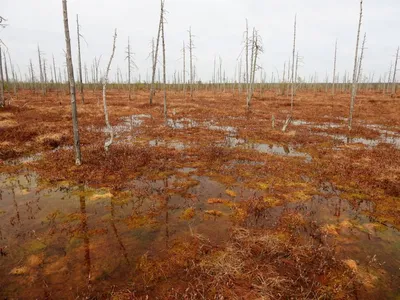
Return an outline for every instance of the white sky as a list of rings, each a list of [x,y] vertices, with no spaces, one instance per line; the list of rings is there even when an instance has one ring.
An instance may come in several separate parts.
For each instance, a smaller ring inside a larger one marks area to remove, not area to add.
[[[167,18],[168,22],[165,27],[166,37],[167,72],[170,80],[175,71],[182,72],[181,48],[183,40],[188,43],[188,29],[191,25],[194,36],[197,75],[204,81],[212,79],[214,56],[222,56],[223,68],[229,78],[233,78],[238,56],[241,51],[246,17],[250,27],[256,26],[263,40],[264,52],[260,57],[259,65],[263,67],[269,79],[272,72],[282,74],[284,61],[288,61],[291,56],[294,14],[297,14],[297,49],[304,60],[298,74],[307,79],[317,71],[320,81],[325,80],[326,74],[332,75],[334,44],[338,38],[338,72],[342,78],[345,71],[352,72],[359,10],[359,0],[280,0],[166,0]],[[127,68],[124,60],[128,36],[130,37],[136,63],[140,69],[133,74],[136,79],[140,71],[142,80],[146,80],[146,74],[150,74],[151,60],[149,56],[151,39],[157,35],[160,0],[68,0],[75,72],[77,67],[76,34],[76,14],[79,14],[82,32],[88,44],[82,43],[82,57],[90,69],[94,57],[102,56],[101,65],[104,69],[111,53],[112,39],[114,28],[118,28],[117,51],[112,67],[112,80],[118,65],[125,76]],[[13,61],[17,63],[23,75],[27,71],[30,58],[38,70],[37,53],[38,43],[50,65],[53,53],[57,66],[64,69],[65,61],[63,56],[65,44],[64,38],[61,0],[1,0],[0,15],[7,19],[9,26],[0,30],[0,38],[8,47]],[[375,81],[388,70],[400,40],[398,32],[400,25],[400,0],[365,0],[362,33],[367,32],[367,40],[364,63],[364,75],[375,73]]]

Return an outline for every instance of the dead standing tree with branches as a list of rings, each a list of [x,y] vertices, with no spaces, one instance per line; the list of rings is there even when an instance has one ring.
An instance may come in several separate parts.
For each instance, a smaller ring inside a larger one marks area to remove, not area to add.
[[[108,152],[109,148],[113,142],[114,135],[112,126],[110,124],[109,120],[107,104],[106,95],[106,86],[108,82],[108,78],[111,66],[112,61],[114,57],[116,46],[117,33],[117,29],[115,29],[115,31],[113,39],[113,44],[112,53],[105,73],[103,79],[103,107],[104,111],[105,121],[107,128],[108,131],[110,135],[110,139],[109,140],[105,142],[104,147],[106,152]]]
[[[129,95],[128,96],[129,100],[131,100],[131,72],[133,68],[136,68],[137,70],[137,66],[135,63],[132,58],[133,54],[131,51],[130,39],[128,36],[128,42],[126,54],[126,59],[128,63],[128,91]]]
[[[163,19],[163,14],[164,10],[163,5],[164,1],[162,0],[161,1],[161,9],[159,23],[157,38],[156,44],[155,47],[155,52],[153,58],[152,74],[152,78],[150,92],[150,98],[149,102],[151,106],[152,105],[153,99],[155,92],[155,79],[157,66],[158,56],[159,45]]]

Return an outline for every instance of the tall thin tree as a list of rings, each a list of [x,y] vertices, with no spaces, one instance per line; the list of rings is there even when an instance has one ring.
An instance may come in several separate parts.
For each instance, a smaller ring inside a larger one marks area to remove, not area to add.
[[[194,80],[193,63],[193,47],[194,49],[193,41],[193,37],[191,29],[191,27],[190,26],[188,33],[189,31],[189,46],[190,64],[190,96],[192,101],[193,99],[193,84]]]
[[[293,114],[294,101],[294,97],[295,81],[296,81],[294,73],[295,69],[295,62],[296,44],[296,40],[297,22],[297,17],[295,14],[294,26],[293,45],[292,59],[291,82],[291,117]]]
[[[165,0],[162,0],[162,16],[163,16],[161,24],[161,32],[162,42],[163,62],[163,80],[164,100],[164,119],[166,126],[167,124],[167,100],[166,81],[166,60],[165,41],[165,33],[164,28],[165,23],[164,16],[164,10]]]
[[[353,79],[351,97],[350,106],[350,110],[348,122],[348,126],[349,130],[352,130],[353,117],[355,101],[357,91],[358,77],[357,67],[358,65],[358,55],[359,43],[361,27],[362,22],[363,10],[363,0],[360,0],[360,10],[358,26],[356,43],[355,54],[354,62],[353,75]]]
[[[393,98],[396,94],[396,85],[397,87],[396,80],[397,67],[399,56],[399,46],[397,49],[395,60],[393,76],[392,81],[392,90],[391,95]]]
[[[5,105],[4,88],[4,79],[3,74],[2,57],[2,53],[1,40],[0,42],[0,107],[4,107]]]
[[[336,77],[336,72],[337,56],[337,39],[335,43],[334,60],[333,74],[332,83],[332,96],[335,95],[335,91]]]
[[[78,51],[78,60],[79,78],[79,83],[81,98],[82,103],[84,103],[84,89],[83,82],[82,69],[81,50],[81,45],[80,40],[82,36],[80,32],[79,18],[78,14],[76,17],[77,29]]]
[[[81,165],[82,161],[81,155],[80,142],[78,120],[78,116],[76,102],[76,93],[74,75],[72,59],[71,48],[70,34],[69,30],[68,15],[67,0],[62,0],[63,10],[64,28],[66,47],[66,56],[68,75],[69,82],[70,88],[71,104],[72,112],[73,134],[74,138],[75,160],[76,165]]]
[[[103,79],[103,105],[105,120],[106,125],[110,135],[110,139],[109,140],[105,142],[104,147],[106,151],[107,153],[109,149],[109,148],[113,142],[114,135],[112,126],[110,125],[108,113],[106,94],[106,87],[108,82],[108,78],[111,66],[111,64],[115,54],[116,45],[117,33],[117,29],[115,29],[114,37],[113,38],[113,42],[112,53],[105,73]]]
[[[163,0],[161,0],[161,8],[159,24],[158,29],[157,39],[155,49],[153,64],[152,69],[152,78],[150,92],[150,105],[152,105],[153,99],[155,93],[155,89],[154,85],[156,73],[158,57],[159,43],[160,41],[161,29],[163,18]]]
[[[183,46],[182,50],[183,54],[183,87],[184,99],[186,99],[186,54],[185,43],[183,40]]]

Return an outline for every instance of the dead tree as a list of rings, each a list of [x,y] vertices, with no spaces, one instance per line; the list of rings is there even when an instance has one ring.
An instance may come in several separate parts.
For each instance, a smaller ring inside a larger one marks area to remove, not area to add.
[[[0,107],[4,107],[5,105],[4,88],[4,80],[3,73],[2,58],[2,54],[1,41],[0,43]]]
[[[161,1],[161,8],[159,24],[158,29],[157,39],[156,43],[152,69],[152,78],[150,92],[150,105],[152,105],[153,99],[155,92],[155,88],[154,86],[156,73],[158,57],[159,43],[160,42],[161,28],[163,20],[163,5],[164,1],[162,0]]]
[[[76,17],[77,29],[78,51],[78,59],[79,77],[80,91],[82,103],[84,103],[84,91],[83,80],[82,71],[81,52],[80,39],[82,36],[80,32],[79,18],[78,14]]]
[[[17,95],[17,74],[16,74],[14,66],[12,62],[10,53],[11,52],[7,51],[10,65],[12,76],[13,84],[13,91],[14,95]]]
[[[54,83],[57,84],[58,82],[57,77],[56,66],[55,62],[54,55],[52,55],[53,65],[54,79]],[[61,78],[60,79],[61,81]]]
[[[47,72],[46,59],[43,59],[43,72],[44,86],[45,91],[47,88]]]
[[[391,83],[392,74],[393,62],[392,63],[391,61],[390,66],[388,74],[388,78],[386,88],[384,92],[385,94],[389,92],[389,87]]]
[[[255,29],[253,29],[253,33],[252,42],[251,40],[252,45],[251,49],[252,49],[251,55],[250,76],[249,87],[249,91],[247,95],[247,109],[250,109],[252,97],[254,92],[255,74],[256,74],[257,64],[258,52],[262,51],[261,46],[259,42],[259,38],[258,33]]]
[[[105,121],[107,128],[108,131],[110,135],[110,139],[109,140],[105,142],[104,147],[106,152],[108,152],[109,148],[113,142],[114,135],[112,126],[110,125],[107,106],[106,93],[106,86],[108,82],[108,78],[111,66],[112,61],[115,53],[117,34],[117,29],[115,29],[115,33],[113,39],[113,45],[112,52],[103,80],[103,105],[104,111]]]
[[[392,81],[392,89],[391,96],[394,97],[395,97],[396,93],[396,80],[397,66],[399,55],[399,46],[397,49],[395,61],[394,68],[393,76]]]
[[[290,115],[293,116],[294,98],[294,92],[296,80],[294,75],[295,63],[296,44],[296,39],[297,21],[297,16],[295,16],[294,27],[293,44],[292,61],[291,80],[291,111]]]
[[[190,64],[190,96],[192,101],[193,99],[193,84],[194,80],[193,65],[193,47],[194,49],[193,40],[193,36],[191,31],[191,27],[190,26],[188,33],[189,31],[189,46]]]
[[[42,62],[41,53],[39,46],[38,44],[38,54],[39,70],[40,82],[42,89],[42,95],[45,95],[46,91],[45,92],[44,82],[44,78]]]
[[[246,18],[246,25],[245,40],[246,64],[246,86],[247,96],[249,93],[249,34],[248,25],[248,21]]]
[[[362,44],[360,57],[358,67],[357,80],[358,84],[362,78],[362,64],[364,56],[365,45],[366,41],[366,34],[365,32],[364,37]]]
[[[76,95],[74,75],[72,59],[71,48],[70,34],[69,29],[68,17],[67,4],[67,0],[62,0],[63,10],[64,26],[66,46],[66,55],[68,75],[70,90],[71,99],[72,117],[73,129],[74,141],[75,157],[76,165],[81,165],[82,161],[81,157],[80,140],[79,135],[78,116],[76,102]]]
[[[6,54],[4,50],[3,52],[3,57],[4,67],[5,77],[5,81],[7,85],[8,91],[9,89],[9,76],[7,63]]]
[[[164,6],[165,0],[162,0],[162,11],[161,15],[163,16],[161,24],[161,35],[162,41],[163,61],[163,80],[164,100],[164,119],[166,126],[167,124],[167,100],[166,81],[166,62],[165,43],[165,34],[164,27],[165,23],[164,16]]]
[[[298,74],[299,60],[299,54],[297,51],[296,58],[295,73],[295,83],[296,81],[294,93],[296,96],[298,86],[297,82],[298,78]]]
[[[336,76],[336,72],[337,56],[337,39],[335,43],[334,61],[333,75],[332,82],[332,96],[336,95],[335,94],[335,90]]]
[[[185,43],[183,40],[183,46],[182,50],[183,54],[183,87],[184,99],[186,99],[186,54]]]
[[[35,84],[35,76],[33,66],[32,60],[30,58],[30,66],[29,64],[30,75],[31,87],[36,93]]]
[[[128,63],[128,89],[129,93],[128,95],[128,99],[131,100],[131,71],[134,65],[136,68],[136,66],[132,59],[132,55],[130,43],[130,39],[128,36],[128,44],[126,54],[127,54],[126,59]]]
[[[353,117],[355,101],[357,91],[358,77],[357,69],[358,63],[358,54],[359,42],[361,27],[362,22],[363,6],[363,0],[360,0],[360,10],[358,26],[357,35],[355,54],[354,62],[353,75],[353,79],[351,96],[350,109],[348,124],[349,131],[350,129],[351,131],[352,127]]]

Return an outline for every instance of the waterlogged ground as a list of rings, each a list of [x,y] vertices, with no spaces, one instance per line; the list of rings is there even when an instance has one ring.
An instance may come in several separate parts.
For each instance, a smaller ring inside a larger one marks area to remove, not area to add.
[[[213,93],[204,93],[194,102],[185,101],[179,93],[171,92],[169,118],[163,119],[161,106],[147,106],[147,92],[138,93],[134,102],[128,103],[124,93],[112,90],[109,103],[115,141],[109,153],[104,152],[103,144],[108,135],[95,94],[80,108],[83,166],[74,166],[67,98],[57,93],[57,104],[49,98],[25,103],[30,95],[22,96],[8,112],[0,112],[1,136],[5,139],[0,144],[0,254],[0,295],[4,298],[23,298],[75,299],[79,297],[128,299],[135,298],[245,298],[249,299],[278,298],[397,299],[400,295],[400,123],[397,112],[400,106],[375,95],[365,94],[354,130],[349,134],[343,116],[347,95],[338,96],[330,112],[323,108],[326,99],[323,95],[300,96],[296,117],[285,132],[281,131],[287,112],[284,100],[271,91],[255,99],[251,113],[246,111],[232,94],[227,93],[216,98]],[[30,113],[40,114],[44,124],[37,128]]]
[[[134,182],[132,189],[117,193],[104,189],[93,189],[64,182],[54,186],[40,180],[37,176],[31,173],[25,173],[15,176],[1,175],[0,222],[1,270],[0,284],[2,297],[41,298],[73,298],[79,295],[105,294],[115,288],[132,288],[139,277],[138,265],[143,257],[163,256],[169,247],[186,238],[199,234],[217,246],[223,245],[229,237],[229,229],[235,222],[235,215],[243,201],[253,203],[255,199],[267,203],[263,192],[240,188],[227,190],[225,186],[206,177],[194,175],[195,169],[178,170],[177,175],[163,181]],[[331,185],[327,184],[321,187],[320,194],[307,201],[282,205],[276,203],[265,209],[250,210],[244,221],[245,226],[251,228],[281,228],[287,220],[296,232],[305,237],[313,235],[323,243],[331,243],[344,261],[356,270],[367,288],[377,290],[375,295],[396,296],[400,291],[400,232],[392,227],[375,221],[366,215],[375,209],[374,203],[360,200],[355,206],[341,198]]]

